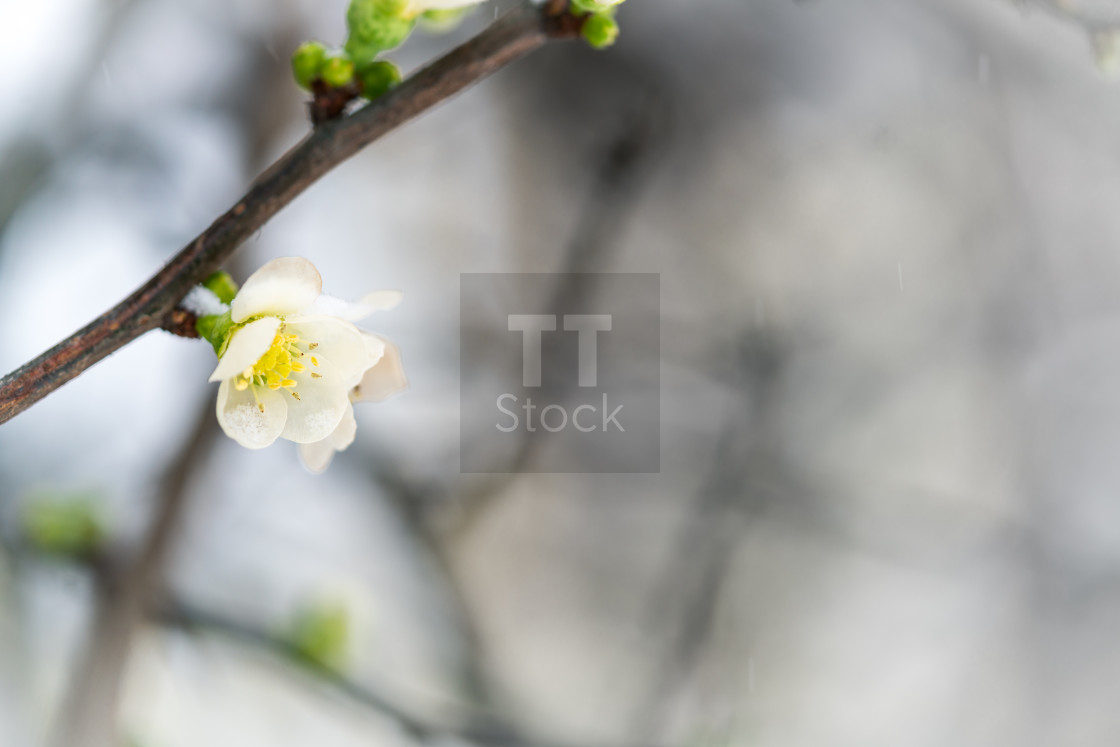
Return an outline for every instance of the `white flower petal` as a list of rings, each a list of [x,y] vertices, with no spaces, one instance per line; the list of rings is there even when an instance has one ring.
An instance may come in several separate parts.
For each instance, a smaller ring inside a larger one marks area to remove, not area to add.
[[[353,322],[362,320],[378,311],[390,309],[397,305],[404,296],[398,291],[378,291],[366,295],[358,302],[351,302],[322,293],[303,313],[307,316],[330,316]],[[293,317],[291,321],[298,321],[298,317]]]
[[[285,315],[299,312],[310,306],[321,292],[322,282],[320,274],[310,261],[299,257],[276,258],[263,266],[247,279],[231,303],[232,320],[236,323],[251,317],[264,314]]]
[[[210,382],[226,380],[254,365],[269,349],[281,324],[277,317],[264,317],[249,324],[234,332],[225,351],[209,379]]]
[[[327,316],[302,317],[288,323],[287,327],[290,332],[299,336],[302,342],[315,344],[317,348],[309,354],[321,360],[328,360],[333,366],[333,371],[339,378],[347,390],[356,385],[367,368],[371,365],[368,352],[360,331],[353,324],[338,318]],[[305,358],[303,362],[307,364],[309,360]]]
[[[386,347],[388,343],[384,338],[364,330],[359,330],[367,353],[367,369],[377,365],[385,353]]]
[[[357,426],[352,407],[348,407],[339,424],[329,436],[317,442],[306,444],[301,444],[299,451],[302,461],[309,470],[316,473],[322,472],[328,467],[336,452],[345,450],[355,439]]]
[[[287,416],[287,405],[280,393],[263,388],[249,387],[239,392],[228,379],[222,382],[218,393],[216,410],[219,423],[225,433],[246,448],[259,449],[269,446],[279,437],[284,428]]]
[[[350,388],[340,375],[336,366],[326,359],[319,359],[319,366],[310,365],[302,372],[292,374],[291,378],[297,382],[294,388],[280,390],[285,396],[288,406],[288,416],[281,437],[302,444],[319,441],[329,436],[336,428],[350,406],[348,392]]]
[[[355,401],[381,401],[407,388],[408,382],[403,369],[399,348],[389,340],[369,333],[362,333],[365,338],[372,338],[381,344],[383,352],[375,364],[366,371],[359,384],[354,397]]]
[[[383,290],[381,291],[375,291],[367,294],[360,299],[359,303],[363,305],[371,308],[375,311],[389,310],[397,306],[403,299],[403,292],[395,290]]]

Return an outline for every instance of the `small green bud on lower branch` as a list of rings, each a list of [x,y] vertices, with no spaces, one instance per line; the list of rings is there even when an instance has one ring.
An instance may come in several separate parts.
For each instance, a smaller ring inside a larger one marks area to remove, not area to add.
[[[67,557],[89,555],[101,546],[105,533],[104,522],[93,497],[56,498],[47,496],[38,496],[24,505],[23,522],[26,537],[35,548],[46,553]]]

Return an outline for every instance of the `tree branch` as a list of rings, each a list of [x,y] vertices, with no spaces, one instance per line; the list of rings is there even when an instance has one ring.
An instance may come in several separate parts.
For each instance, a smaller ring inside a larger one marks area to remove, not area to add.
[[[179,524],[188,504],[191,473],[203,458],[218,432],[211,408],[207,405],[199,413],[194,426],[178,455],[169,463],[161,480],[159,499],[152,522],[136,555],[118,574],[98,574],[98,606],[90,643],[70,686],[64,710],[56,722],[53,743],[61,747],[108,747],[119,742],[117,731],[118,704],[135,635],[158,592]]]
[[[564,3],[551,3],[542,9],[525,4],[507,14],[472,39],[409,78],[397,88],[352,114],[321,125],[261,175],[238,203],[178,253],[158,273],[125,300],[65,340],[0,380],[0,424],[6,421],[147,331],[163,326],[189,289],[223,264],[242,243],[309,186],[370,143],[465,88],[552,39],[578,36],[581,20],[567,13]]]
[[[491,723],[487,726],[432,722],[415,714],[365,685],[339,672],[308,664],[292,651],[291,646],[280,637],[227,616],[172,600],[167,600],[162,606],[153,610],[155,621],[168,628],[179,629],[191,634],[206,633],[215,634],[268,653],[295,666],[294,670],[330,688],[360,705],[387,716],[408,736],[420,743],[471,743],[487,747],[575,747],[567,744],[523,737],[492,714],[484,714]]]

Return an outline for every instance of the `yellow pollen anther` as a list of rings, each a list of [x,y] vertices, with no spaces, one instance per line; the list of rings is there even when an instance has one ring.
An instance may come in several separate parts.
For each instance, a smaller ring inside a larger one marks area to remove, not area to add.
[[[318,357],[312,356],[311,359],[312,365],[317,366],[315,367],[319,366],[319,362],[317,358]]]
[[[318,347],[319,343],[315,342],[311,342],[313,343],[309,343],[308,348],[310,350],[314,350]]]
[[[306,367],[293,358],[302,357],[303,353],[295,347],[299,341],[298,335],[284,333],[284,326],[275,336],[270,346],[252,367],[246,368],[234,381],[235,388],[239,391],[243,391],[251,386],[265,387],[274,391],[283,388],[291,389],[297,386],[297,381],[289,377],[294,372],[302,372]],[[299,399],[298,395],[293,390],[292,395]]]
[[[311,377],[316,379],[321,378],[322,378],[322,375],[318,373],[312,371],[311,376]]]
[[[265,412],[265,407],[263,403],[258,403],[258,407],[260,412],[263,413]]]

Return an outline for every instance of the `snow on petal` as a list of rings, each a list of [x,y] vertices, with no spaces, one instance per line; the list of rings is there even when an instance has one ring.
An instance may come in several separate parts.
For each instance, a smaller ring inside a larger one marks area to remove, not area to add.
[[[349,387],[345,383],[337,367],[326,359],[318,359],[318,364],[314,364],[302,372],[293,374],[293,378],[297,383],[294,388],[286,393],[288,409],[287,420],[281,434],[283,438],[302,444],[319,441],[329,436],[337,427],[347,410],[351,408],[348,396]]]
[[[364,338],[370,338],[380,344],[383,352],[377,359],[375,364],[365,372],[353,395],[354,401],[381,401],[407,388],[408,381],[403,368],[399,348],[389,340],[369,333],[363,333]]]
[[[221,383],[218,394],[216,408],[218,421],[224,432],[242,446],[251,449],[260,449],[271,445],[280,435],[284,428],[287,417],[287,403],[280,393],[263,388],[238,390],[229,378]]]
[[[329,465],[336,452],[344,450],[352,444],[355,439],[357,426],[352,407],[348,407],[340,423],[330,435],[319,441],[300,445],[299,453],[304,465],[311,471],[317,473],[323,472]]]
[[[265,264],[246,280],[231,303],[231,318],[236,324],[254,316],[269,314],[282,316],[300,312],[309,307],[321,293],[322,279],[317,269],[309,260],[299,257],[276,258]]]
[[[265,317],[254,321],[235,331],[230,338],[228,345],[217,366],[209,378],[210,382],[226,380],[253,366],[270,347],[281,324],[277,317]]]

